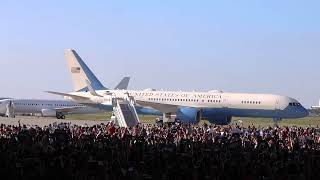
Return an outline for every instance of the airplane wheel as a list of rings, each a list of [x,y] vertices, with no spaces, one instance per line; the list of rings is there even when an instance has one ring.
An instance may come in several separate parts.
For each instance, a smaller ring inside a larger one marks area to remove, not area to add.
[[[62,119],[62,115],[63,116],[61,113],[57,113],[56,116],[57,119]]]
[[[62,114],[61,119],[65,119],[66,118],[64,114],[63,116]]]

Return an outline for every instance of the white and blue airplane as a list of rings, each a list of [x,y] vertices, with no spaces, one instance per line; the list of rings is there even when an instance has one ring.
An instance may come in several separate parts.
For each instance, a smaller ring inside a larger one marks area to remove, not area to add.
[[[65,100],[31,99],[22,99],[4,98],[0,98],[0,116],[8,116],[7,112],[9,107],[11,107],[14,114],[39,114],[44,117],[55,117],[59,119],[65,119],[65,115],[72,114],[92,114],[101,113],[112,110],[112,107],[99,104],[95,104],[88,106],[74,102],[75,101]],[[121,89],[125,90],[128,86],[130,78],[125,76],[120,82],[114,89],[121,90]]]
[[[214,90],[206,92],[158,91],[152,89],[142,90],[110,90],[105,88],[76,52],[70,48],[65,51],[65,57],[68,63],[72,77],[74,88],[74,92],[66,93],[47,91],[50,93],[63,96],[67,99],[73,100],[79,103],[90,104],[101,104],[105,106],[111,106],[112,99],[111,95],[118,97],[124,97],[127,93],[134,98],[137,104],[136,109],[138,113],[143,114],[163,115],[164,120],[168,120],[177,119],[184,123],[196,123],[203,119],[205,119],[212,123],[224,125],[231,122],[232,117],[250,117],[273,118],[275,122],[285,118],[300,118],[308,116],[308,111],[296,100],[290,97],[270,94],[240,93],[232,93]]]

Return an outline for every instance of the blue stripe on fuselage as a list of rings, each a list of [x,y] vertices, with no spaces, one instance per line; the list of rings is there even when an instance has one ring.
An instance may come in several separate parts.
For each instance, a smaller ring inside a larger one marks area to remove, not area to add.
[[[212,108],[204,109],[202,110],[202,114],[203,118],[208,119],[209,119],[218,115],[230,116],[243,117],[252,117],[273,118],[300,118],[308,116],[308,112],[305,108],[301,107],[289,107],[289,106],[283,110],[274,110],[254,109],[246,109],[226,108]]]

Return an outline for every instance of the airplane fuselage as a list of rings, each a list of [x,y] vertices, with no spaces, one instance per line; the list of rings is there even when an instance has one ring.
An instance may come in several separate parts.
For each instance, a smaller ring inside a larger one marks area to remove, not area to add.
[[[211,116],[224,115],[228,116],[245,117],[282,118],[301,118],[308,115],[308,111],[295,99],[285,96],[266,94],[235,93],[215,92],[193,92],[171,91],[145,91],[123,90],[98,90],[97,93],[104,98],[92,97],[93,101],[107,105],[111,104],[111,98],[110,94],[113,94],[118,97],[124,97],[125,93],[129,93],[129,95],[134,97],[138,105],[142,110],[144,109],[140,107],[151,108],[157,111],[151,111],[151,112],[158,115],[162,113],[172,113],[176,112],[178,108],[185,107],[191,107],[201,109],[203,118],[210,118]],[[71,94],[89,97],[91,96],[89,92],[72,92]],[[139,114],[139,107],[138,112]]]

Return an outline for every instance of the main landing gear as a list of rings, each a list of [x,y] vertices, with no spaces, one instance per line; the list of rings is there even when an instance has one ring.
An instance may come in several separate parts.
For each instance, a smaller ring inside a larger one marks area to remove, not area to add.
[[[56,115],[57,119],[65,119],[65,115],[63,113],[59,112],[57,112]]]

